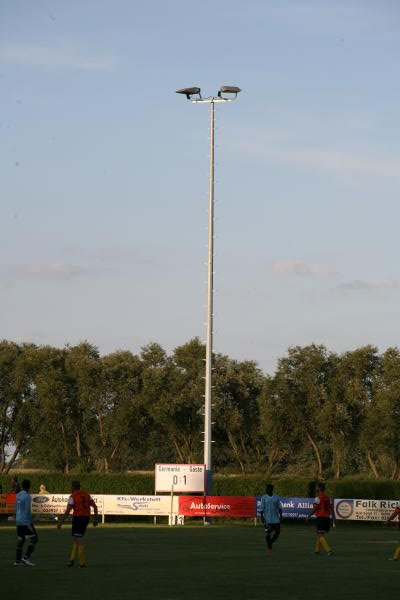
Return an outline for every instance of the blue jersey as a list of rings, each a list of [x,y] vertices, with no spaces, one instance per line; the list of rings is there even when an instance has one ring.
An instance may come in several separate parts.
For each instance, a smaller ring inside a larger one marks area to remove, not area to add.
[[[260,512],[264,517],[266,524],[278,524],[281,520],[279,511],[281,507],[281,501],[279,496],[275,494],[271,496],[267,495],[263,495],[261,498],[261,505]]]
[[[31,498],[29,492],[23,490],[16,495],[16,526],[28,526],[32,524]]]

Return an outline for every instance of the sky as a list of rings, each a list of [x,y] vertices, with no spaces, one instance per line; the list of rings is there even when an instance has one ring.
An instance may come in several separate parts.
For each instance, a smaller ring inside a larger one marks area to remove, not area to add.
[[[269,373],[290,346],[317,343],[339,352],[372,343],[382,349],[399,344],[400,282],[399,250],[400,118],[400,3],[396,0],[168,0],[131,1],[127,0],[3,0],[0,5],[0,338],[60,346],[89,339],[103,354],[126,348],[136,353],[149,342],[158,342],[169,351],[193,337],[205,335],[207,212],[209,132],[208,105],[193,105],[174,92],[181,87],[200,86],[204,95],[215,94],[221,85],[230,84],[243,88],[236,102],[217,106],[216,175],[215,350],[240,360],[255,360]]]

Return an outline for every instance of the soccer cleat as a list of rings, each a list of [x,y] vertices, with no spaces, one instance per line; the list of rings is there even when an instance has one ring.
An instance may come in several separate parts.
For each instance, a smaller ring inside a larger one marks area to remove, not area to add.
[[[329,557],[333,556],[333,552],[331,551],[330,550],[327,554],[328,558]]]
[[[387,560],[392,561],[398,561],[399,559],[395,557],[391,557]]]
[[[74,566],[74,562],[73,560],[69,560],[66,564],[67,567],[72,567]]]
[[[25,566],[25,564],[21,561],[23,560],[18,560],[20,561],[15,561],[14,564],[14,566]]]
[[[79,568],[86,568],[86,564],[81,564],[80,563]]]
[[[36,565],[28,558],[26,557],[21,559],[23,564],[27,566],[29,566],[33,567]]]

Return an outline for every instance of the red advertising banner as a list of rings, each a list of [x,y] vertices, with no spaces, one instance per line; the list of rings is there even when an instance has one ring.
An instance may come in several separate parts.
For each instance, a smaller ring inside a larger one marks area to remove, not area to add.
[[[0,514],[13,514],[15,511],[16,494],[10,493],[6,493],[8,494],[4,494],[0,495]]]
[[[256,517],[256,501],[255,497],[230,496],[179,496],[179,514],[184,516],[217,517]]]

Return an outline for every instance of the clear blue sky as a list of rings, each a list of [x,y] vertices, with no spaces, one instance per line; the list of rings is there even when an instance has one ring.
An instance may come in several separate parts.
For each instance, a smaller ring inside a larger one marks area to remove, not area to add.
[[[180,87],[199,85],[207,95],[228,82],[244,89],[237,102],[218,107],[216,213],[216,350],[241,359],[255,359],[269,372],[290,344],[322,343],[338,351],[373,342],[382,348],[399,343],[400,285],[399,247],[400,121],[400,3],[396,0],[238,0],[56,1],[4,0],[0,6],[0,231],[2,252],[0,256],[1,338],[57,345],[89,339],[105,353],[124,347],[135,352],[152,340],[170,349],[196,335],[204,337],[205,304],[208,149],[208,116],[206,106],[194,106],[173,92]]]

